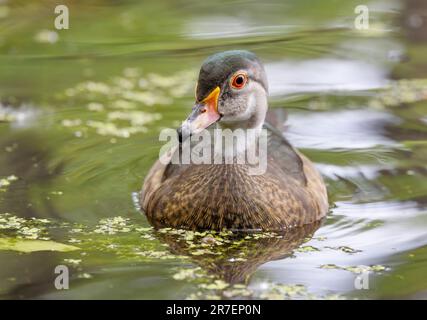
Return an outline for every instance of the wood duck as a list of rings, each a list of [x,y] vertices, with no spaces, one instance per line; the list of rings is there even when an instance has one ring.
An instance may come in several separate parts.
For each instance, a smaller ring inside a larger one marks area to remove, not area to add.
[[[251,129],[255,134],[247,136],[256,142],[260,140],[262,130],[267,133],[267,145],[266,170],[261,174],[250,174],[251,165],[243,163],[177,164],[170,160],[180,147],[171,150],[168,158],[157,161],[146,176],[141,194],[141,207],[151,224],[157,227],[170,227],[190,229],[220,230],[224,229],[278,231],[311,223],[324,217],[328,210],[327,190],[321,177],[310,160],[290,145],[280,130],[265,122],[268,105],[268,86],[266,73],[262,64],[255,54],[247,51],[234,50],[213,54],[202,64],[196,88],[196,102],[189,116],[177,131],[181,143],[204,129]]]

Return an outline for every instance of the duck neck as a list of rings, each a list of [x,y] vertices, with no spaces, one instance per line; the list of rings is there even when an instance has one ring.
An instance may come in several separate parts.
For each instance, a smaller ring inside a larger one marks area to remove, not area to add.
[[[218,123],[215,132],[215,158],[218,159],[219,157],[223,159],[232,154],[234,158],[244,158],[249,152],[253,152],[253,149],[257,147],[260,135],[261,135],[265,116],[257,114],[245,121],[239,122],[230,122]]]

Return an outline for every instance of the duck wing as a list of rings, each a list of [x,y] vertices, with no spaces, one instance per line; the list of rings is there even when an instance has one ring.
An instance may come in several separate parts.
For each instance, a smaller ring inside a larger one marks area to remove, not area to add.
[[[304,162],[297,150],[291,145],[280,130],[269,123],[265,121],[263,128],[267,130],[268,134],[268,157],[272,159],[272,161],[276,167],[280,168],[287,176],[290,176],[299,182],[304,186],[308,185],[307,184],[307,179],[304,170]]]

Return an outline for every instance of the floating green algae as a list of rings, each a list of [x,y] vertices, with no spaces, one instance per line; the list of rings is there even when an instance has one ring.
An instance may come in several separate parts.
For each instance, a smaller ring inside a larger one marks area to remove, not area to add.
[[[259,265],[299,250],[299,246],[307,240],[310,233],[314,229],[295,230],[284,233],[264,232],[243,233],[226,230],[222,231],[190,231],[167,228],[157,230],[158,237],[169,244],[169,249],[173,252],[183,254],[189,257],[191,262],[199,266],[195,268],[184,267],[176,269],[172,276],[174,280],[192,283],[197,287],[197,291],[190,294],[186,299],[237,299],[241,298],[260,299],[272,299],[311,298],[305,287],[298,284],[282,284],[270,283],[259,288],[249,285],[249,278]],[[309,252],[320,250],[311,246],[303,246],[300,252]]]
[[[13,122],[16,118],[16,117],[9,109],[5,108],[0,104],[0,123],[3,122]]]
[[[259,265],[287,254],[291,255],[295,251],[302,253],[320,251],[315,246],[302,245],[310,239],[309,235],[315,228],[310,228],[286,233],[260,232],[243,233],[228,230],[218,231],[196,231],[168,228],[156,229],[142,225],[130,218],[119,216],[101,219],[94,225],[71,223],[57,223],[48,219],[27,219],[4,213],[0,218],[0,231],[9,237],[1,239],[0,250],[11,250],[28,253],[39,251],[57,251],[67,255],[59,258],[58,263],[67,265],[76,271],[76,278],[89,281],[97,276],[90,272],[90,267],[94,262],[95,257],[98,264],[105,259],[111,265],[112,260],[115,264],[144,263],[185,262],[185,266],[172,268],[170,278],[194,286],[195,291],[187,296],[188,299],[233,299],[240,298],[263,299],[285,299],[314,298],[303,285],[295,284],[285,284],[269,283],[267,287],[261,289],[248,286],[248,280]],[[52,241],[52,231],[60,229],[61,237]]]
[[[260,298],[264,299],[273,300],[280,300],[288,298],[294,298],[298,296],[308,296],[307,289],[302,285],[297,285],[277,284],[272,284],[269,288],[260,294]]]
[[[73,259],[67,258],[63,260],[66,264],[76,266],[80,265],[82,261],[81,259]]]
[[[396,107],[407,104],[427,100],[427,79],[401,79],[399,80],[391,81],[385,88],[381,89],[375,97],[370,101],[369,106],[375,108]]]
[[[119,232],[127,232],[131,231],[130,227],[128,225],[130,220],[119,216],[118,217],[101,219],[99,223],[95,229],[94,228],[93,232],[103,234],[108,234],[110,235],[115,234]]]
[[[190,294],[186,299],[190,300],[201,299],[209,300],[228,299],[252,299],[275,300],[302,299],[324,299],[335,300],[344,298],[339,295],[332,295],[328,294],[320,296],[310,293],[304,285],[300,284],[288,284],[269,282],[264,282],[258,285],[250,286],[243,284],[232,284],[219,280],[214,280],[210,279],[210,282],[200,283],[197,285],[198,291]]]
[[[341,251],[345,253],[352,254],[361,252],[361,250],[354,249],[348,246],[340,246],[336,247],[325,247],[334,250]]]
[[[308,238],[314,227],[286,233],[262,232],[243,233],[228,230],[218,231],[195,231],[169,228],[155,229],[141,224],[130,218],[119,216],[101,219],[94,225],[71,223],[58,223],[49,219],[28,219],[17,217],[11,214],[2,214],[0,218],[0,233],[5,236],[0,243],[0,250],[11,250],[28,253],[39,251],[56,251],[63,254],[58,257],[58,264],[64,264],[75,270],[77,279],[88,281],[98,278],[90,269],[94,263],[99,264],[104,261],[110,265],[127,265],[131,263],[143,264],[148,262],[153,263],[177,263],[183,266],[171,268],[170,279],[183,282],[196,290],[188,295],[186,299],[237,299],[241,298],[260,299],[293,299],[313,297],[304,286],[297,284],[285,284],[269,283],[266,288],[250,287],[248,280],[259,265],[295,251],[310,252],[320,250],[314,247],[305,245],[298,249]],[[52,236],[61,230],[59,238]]]
[[[192,92],[196,72],[192,70],[179,72],[175,74],[167,76],[152,73],[144,74],[136,68],[126,68],[121,75],[113,77],[106,81],[84,81],[58,95],[58,99],[67,103],[85,104],[87,109],[93,112],[94,117],[86,117],[86,119],[61,119],[62,126],[75,130],[74,135],[79,138],[84,137],[93,132],[99,135],[120,138],[129,138],[134,135],[148,132],[147,126],[162,119],[162,115],[152,110],[153,106],[171,105],[175,100],[185,96]]]
[[[172,276],[173,279],[178,280],[192,280],[206,276],[200,272],[203,270],[199,267],[195,267],[197,268],[193,268],[181,269]]]
[[[294,251],[301,252],[313,252],[320,251],[319,249],[313,246],[302,246],[298,248]]]
[[[10,175],[10,176],[3,178],[0,179],[0,191],[5,191],[7,187],[11,185],[11,183],[19,179],[14,175]]]
[[[28,240],[24,239],[4,238],[0,238],[0,250],[9,250],[21,252],[26,253],[41,251],[50,251],[67,252],[72,251],[79,250],[79,248],[74,246],[64,244],[49,240]]]
[[[364,265],[354,266],[340,266],[333,264],[324,264],[326,265],[321,265],[320,268],[325,269],[345,270],[356,274],[359,274],[367,272],[381,272],[386,271],[389,269],[385,266],[381,265],[372,265],[368,266]]]
[[[65,252],[77,250],[80,248],[74,246],[65,244],[51,240],[48,231],[48,227],[51,223],[51,221],[47,219],[42,219],[32,218],[26,219],[15,216],[9,213],[0,214],[0,250],[10,250],[27,253],[39,251],[52,251]]]
[[[5,214],[0,214],[0,230],[7,235],[14,235],[18,239],[46,240],[50,240],[47,230],[47,226],[50,222],[49,220],[45,219],[32,218],[28,219],[20,218],[8,213],[3,213]]]

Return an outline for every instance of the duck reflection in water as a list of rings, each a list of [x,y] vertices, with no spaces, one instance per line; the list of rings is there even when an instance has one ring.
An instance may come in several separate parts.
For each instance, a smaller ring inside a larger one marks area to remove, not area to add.
[[[227,236],[221,236],[222,233],[200,232],[191,232],[191,237],[174,234],[160,232],[156,232],[156,237],[161,241],[167,244],[171,253],[178,255],[183,255],[189,257],[193,263],[202,268],[206,273],[224,281],[230,284],[246,284],[254,272],[263,264],[267,262],[292,256],[294,250],[312,237],[315,232],[321,225],[321,220],[312,224],[308,224],[301,227],[293,228],[283,233],[261,233],[227,232]]]

